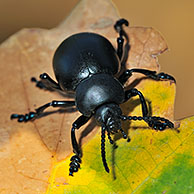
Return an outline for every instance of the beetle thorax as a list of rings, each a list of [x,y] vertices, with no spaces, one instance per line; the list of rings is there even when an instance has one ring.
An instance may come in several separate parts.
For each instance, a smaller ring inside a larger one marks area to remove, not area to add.
[[[104,104],[112,103],[119,104],[123,103],[124,99],[125,96],[123,86],[119,83],[120,82],[111,75],[107,74],[95,74],[81,82],[76,89],[76,105],[79,111],[85,116],[90,116],[95,113],[95,112],[98,106],[99,107]]]

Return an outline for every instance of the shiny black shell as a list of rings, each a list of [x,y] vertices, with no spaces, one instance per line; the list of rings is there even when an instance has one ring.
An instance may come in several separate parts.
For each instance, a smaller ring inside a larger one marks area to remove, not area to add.
[[[125,93],[123,87],[118,80],[111,75],[102,73],[100,74],[96,74],[84,80],[80,83],[76,89],[76,105],[78,109],[83,115],[88,116],[89,116],[96,111],[96,108],[104,104],[113,103],[120,104],[124,102],[125,97]]]
[[[63,41],[57,49],[54,55],[53,60],[53,67],[56,78],[60,86],[64,90],[71,91],[75,91],[77,86],[83,79],[87,78],[93,74],[100,73],[105,73],[113,75],[119,71],[120,67],[120,61],[115,50],[110,42],[104,37],[98,34],[85,32],[86,33],[81,33],[75,34],[69,37]]]

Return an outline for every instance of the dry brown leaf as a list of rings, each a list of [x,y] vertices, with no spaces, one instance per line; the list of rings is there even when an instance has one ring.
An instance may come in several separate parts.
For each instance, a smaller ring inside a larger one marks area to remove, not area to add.
[[[57,46],[68,36],[74,33],[85,31],[96,32],[105,36],[115,45],[118,34],[114,31],[113,26],[115,22],[119,17],[116,9],[109,0],[100,0],[94,3],[88,0],[82,0],[65,20],[57,27],[51,30],[39,29],[24,29],[12,36],[0,46],[0,65],[1,83],[1,116],[0,121],[1,125],[0,136],[0,193],[41,193],[45,191],[47,186],[53,154],[58,160],[62,159],[72,152],[70,141],[70,128],[73,121],[80,115],[78,112],[61,114],[52,114],[32,122],[22,124],[9,120],[11,113],[26,113],[54,99],[58,100],[63,98],[57,94],[39,90],[29,81],[32,76],[38,77],[41,73],[46,72],[54,78],[52,67],[52,57]],[[160,34],[151,28],[133,27],[125,28],[130,38],[131,51],[127,63],[127,67],[143,67],[156,70],[159,68],[155,56],[167,49],[166,44]],[[97,130],[88,133],[81,133],[85,127],[78,132],[78,136],[86,136],[82,141],[87,141]],[[94,124],[90,124],[88,131],[94,128]]]

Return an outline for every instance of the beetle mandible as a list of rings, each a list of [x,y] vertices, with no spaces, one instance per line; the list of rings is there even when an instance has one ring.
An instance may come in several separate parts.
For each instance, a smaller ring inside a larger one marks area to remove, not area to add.
[[[16,119],[20,122],[26,122],[32,120],[34,120],[41,115],[46,108],[50,107],[58,107],[62,108],[75,106],[82,115],[72,124],[71,135],[71,139],[73,150],[75,155],[71,157],[71,161],[69,171],[69,175],[73,176],[73,173],[79,171],[81,160],[81,151],[76,139],[75,131],[85,124],[93,117],[101,127],[101,152],[102,160],[105,170],[109,173],[109,169],[106,161],[105,148],[105,134],[107,134],[110,144],[114,143],[111,134],[121,132],[124,138],[128,138],[121,126],[121,121],[130,120],[143,120],[153,129],[162,131],[167,128],[173,128],[174,126],[172,122],[167,119],[161,117],[149,116],[146,102],[142,93],[135,88],[124,90],[124,85],[133,73],[141,73],[154,80],[176,80],[171,76],[164,73],[157,74],[157,72],[145,69],[127,69],[117,77],[115,75],[120,72],[123,55],[124,39],[128,40],[126,34],[123,28],[123,25],[128,26],[128,21],[124,19],[119,19],[114,26],[119,35],[117,39],[117,49],[115,50],[111,43],[104,37],[98,34],[86,32],[72,35],[63,41],[57,49],[53,58],[53,67],[57,82],[50,78],[48,74],[44,73],[40,75],[40,79],[39,81],[32,77],[32,81],[35,82],[37,87],[51,90],[66,92],[75,92],[75,101],[52,101],[42,106],[27,114],[12,114],[10,119]],[[127,116],[123,115],[119,105],[127,101],[134,96],[139,96],[142,107],[142,116]]]

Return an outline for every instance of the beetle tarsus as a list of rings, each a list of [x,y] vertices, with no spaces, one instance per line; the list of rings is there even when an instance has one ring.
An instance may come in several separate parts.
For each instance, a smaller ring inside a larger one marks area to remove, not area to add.
[[[35,112],[28,112],[30,113],[23,115],[25,114],[12,114],[10,118],[11,120],[14,119],[19,119],[16,121],[21,122],[25,122],[35,119],[37,115]]]
[[[122,18],[123,19],[120,19],[116,22],[114,26],[115,30],[119,32],[122,28],[123,25],[128,26],[129,26],[129,23],[126,19]]]
[[[73,155],[75,156],[72,156],[70,160],[71,162],[69,166],[70,166],[69,171],[69,176],[73,176],[73,173],[78,171],[78,170],[80,167],[81,160],[79,156],[77,155]]]
[[[53,91],[61,91],[61,89],[59,85],[60,84],[57,84],[47,73],[44,73],[40,74],[40,80],[38,80],[34,77],[31,78],[31,82],[35,82],[36,83],[36,87],[39,87],[37,88],[42,89],[47,90],[52,92]]]
[[[157,117],[153,116],[154,117],[151,117],[144,119],[146,123],[147,122],[150,127],[156,130],[158,130],[162,131],[166,129],[167,127],[170,128],[174,128],[174,124],[170,121],[167,119],[161,117]]]
[[[176,84],[176,81],[174,77],[168,74],[162,72],[158,74],[156,74],[156,76],[155,80],[171,80],[175,82]]]
[[[35,82],[36,83],[36,87],[38,87],[40,89],[46,89],[45,85],[41,82],[43,81],[39,81],[34,77],[32,77],[31,80],[31,82]]]
[[[14,119],[18,119],[18,122],[25,122],[29,121],[34,120],[44,112],[44,110],[51,106],[54,107],[63,108],[68,107],[75,106],[75,101],[53,101],[48,103],[45,104],[45,105],[38,107],[40,108],[35,109],[35,112],[30,112],[24,115],[25,114],[12,114],[10,118],[11,120]]]
[[[83,115],[79,116],[81,117],[78,117],[76,121],[74,121],[73,125],[72,123],[71,136],[71,140],[73,148],[73,152],[75,153],[74,157],[73,155],[70,160],[71,160],[69,171],[69,175],[72,176],[73,176],[73,173],[78,171],[80,167],[81,159],[81,151],[77,142],[75,134],[75,130],[77,129],[77,130],[82,126],[87,123],[87,122],[90,118],[91,117],[87,117]]]

